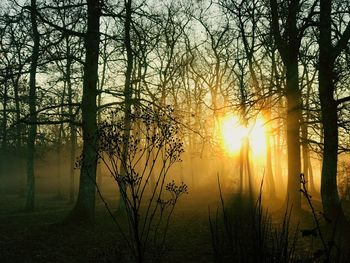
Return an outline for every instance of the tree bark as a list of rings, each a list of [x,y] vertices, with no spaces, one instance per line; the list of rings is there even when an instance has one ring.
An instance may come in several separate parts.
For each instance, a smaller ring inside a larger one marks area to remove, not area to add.
[[[266,151],[266,174],[265,172],[266,180],[267,191],[270,199],[276,199],[276,192],[275,181],[272,166],[272,156],[271,133],[270,129],[271,130],[269,126],[267,126],[267,131],[265,135]],[[271,112],[266,110],[265,115],[267,121],[271,120]]]
[[[80,174],[79,192],[77,202],[71,214],[71,219],[89,223],[94,221],[95,209],[96,176],[97,156],[96,142],[97,136],[97,106],[96,102],[97,90],[98,68],[99,47],[100,37],[99,29],[100,25],[100,13],[101,13],[99,0],[87,0],[87,32],[85,36],[85,46],[86,50],[85,59],[83,85],[82,110],[82,125],[83,141],[82,160]]]
[[[77,137],[77,133],[75,125],[74,126],[75,118],[73,112],[73,105],[72,107],[73,99],[73,93],[71,79],[71,66],[72,62],[70,57],[71,55],[69,41],[67,35],[66,40],[67,57],[65,75],[65,81],[67,86],[69,109],[68,107],[70,121],[69,125],[70,135],[70,154],[69,159],[70,157],[69,180],[69,203],[73,203],[75,199],[75,165],[76,157]]]
[[[287,103],[287,114],[286,119],[288,163],[288,177],[287,198],[291,204],[293,204],[294,209],[299,210],[301,207],[300,182],[301,165],[300,152],[300,127],[301,105],[301,96],[299,88],[298,69],[298,57],[300,45],[300,33],[297,27],[297,16],[299,9],[299,1],[290,1],[288,6],[284,36],[282,37],[280,31],[279,22],[278,5],[276,0],[270,0],[271,13],[272,17],[272,29],[277,48],[281,56],[284,65],[286,69],[286,89],[285,91]]]
[[[124,120],[125,138],[129,138],[131,130],[131,120],[132,98],[133,93],[132,84],[133,58],[133,53],[131,43],[131,30],[132,0],[125,0],[125,13],[126,11],[125,17],[124,28],[125,32],[124,39],[124,43],[126,51],[127,65],[125,74],[124,93],[125,102],[124,103]],[[122,212],[125,208],[125,200],[123,200],[123,195],[122,193],[123,189],[120,189],[120,200],[118,209]],[[128,143],[128,139],[126,139],[123,148],[123,157],[126,161],[129,147]],[[121,165],[120,172],[123,177],[126,171],[124,171],[124,167]],[[125,187],[124,185],[120,184],[119,187]]]
[[[2,134],[1,150],[5,153],[6,153],[7,147],[7,114],[8,114],[7,110],[8,98],[8,86],[7,73],[4,82],[3,98],[2,107],[3,108],[2,110],[3,114],[2,119]],[[7,72],[9,70],[6,70],[6,74]]]
[[[35,173],[34,175],[35,142],[37,131],[37,127],[36,120],[37,122],[36,105],[36,76],[39,54],[40,37],[39,35],[37,23],[36,12],[37,5],[36,4],[36,0],[31,0],[31,9],[30,13],[32,30],[33,36],[33,47],[31,59],[29,89],[29,128],[27,140],[27,164],[26,166],[27,182],[25,210],[29,211],[33,211],[35,206]]]
[[[324,212],[329,218],[336,218],[341,215],[343,215],[337,188],[337,182],[336,178],[337,174],[338,142],[338,127],[337,104],[334,98],[334,92],[335,88],[334,83],[334,79],[335,75],[334,70],[334,66],[335,58],[332,53],[333,49],[331,35],[331,0],[321,0],[320,5],[320,33],[319,46],[320,50],[319,57],[319,96],[321,104],[321,119],[323,128],[324,140],[323,159],[322,163],[321,184],[321,195]]]
[[[300,123],[301,109],[300,94],[298,82],[298,71],[297,54],[295,54],[295,58],[287,64],[287,68],[286,72],[287,78],[287,88],[286,92],[287,104],[287,139],[288,161],[288,193],[289,200],[293,205],[296,209],[300,209],[301,205],[300,184],[301,163],[300,152]]]

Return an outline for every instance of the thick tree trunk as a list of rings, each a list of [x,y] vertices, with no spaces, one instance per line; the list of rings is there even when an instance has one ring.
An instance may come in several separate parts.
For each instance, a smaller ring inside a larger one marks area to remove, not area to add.
[[[301,164],[300,143],[300,122],[301,109],[300,94],[298,82],[298,72],[297,53],[295,58],[287,64],[287,88],[286,92],[287,102],[287,114],[286,118],[287,124],[287,140],[288,162],[288,193],[289,200],[295,209],[299,209],[301,206],[300,183]]]
[[[328,217],[333,218],[343,214],[338,193],[336,175],[337,177],[338,140],[338,127],[337,104],[334,98],[334,76],[334,59],[332,55],[331,24],[331,1],[327,0],[320,1],[321,6],[320,21],[320,39],[319,45],[320,49],[319,60],[319,96],[321,104],[321,117],[324,135],[324,143],[323,158],[321,180],[321,194],[324,212]]]
[[[27,142],[27,164],[26,168],[27,180],[26,201],[25,206],[25,210],[29,211],[33,211],[35,206],[35,178],[34,169],[35,147],[35,142],[37,130],[37,126],[36,121],[37,121],[36,106],[36,76],[39,53],[39,40],[40,42],[39,34],[37,26],[36,11],[36,0],[31,0],[31,23],[33,35],[33,48],[31,60],[30,74],[29,87],[29,128]]]
[[[84,72],[82,106],[82,125],[83,141],[82,160],[80,174],[79,192],[77,202],[71,214],[71,219],[80,221],[81,222],[94,222],[95,207],[96,177],[97,155],[96,143],[97,129],[97,107],[96,102],[97,90],[99,46],[100,36],[99,30],[100,18],[100,5],[99,0],[87,0],[88,7],[87,11],[88,19],[87,32],[85,38],[85,44],[86,52],[84,70]]]
[[[299,88],[298,63],[298,57],[301,39],[300,33],[297,24],[297,16],[300,8],[299,3],[297,0],[289,2],[286,19],[284,36],[283,38],[280,31],[279,20],[278,5],[276,0],[270,0],[271,13],[272,17],[272,26],[274,38],[279,52],[286,70],[286,89],[287,111],[286,121],[287,131],[288,172],[288,189],[287,198],[291,204],[292,203],[295,210],[299,210],[301,207],[300,182],[301,165],[300,152],[300,131],[301,97]]]
[[[321,75],[326,73],[321,68],[324,66],[320,66],[320,81],[319,82],[322,119],[324,134],[324,145],[321,180],[321,193],[324,212],[330,216],[341,211],[340,201],[337,188],[337,182],[336,177],[337,173],[338,141],[337,112],[337,106],[332,94],[324,90],[330,83],[326,84],[326,80]]]

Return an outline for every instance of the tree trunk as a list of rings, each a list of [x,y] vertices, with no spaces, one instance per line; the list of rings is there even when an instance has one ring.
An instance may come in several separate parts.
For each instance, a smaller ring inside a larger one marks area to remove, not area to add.
[[[14,89],[15,108],[16,114],[16,124],[17,122],[16,129],[16,147],[17,151],[22,151],[22,124],[20,123],[21,119],[20,112],[20,106],[19,87],[19,83],[20,77],[22,74],[21,68],[18,73],[18,76],[12,80],[13,85]]]
[[[272,164],[271,137],[270,133],[268,133],[265,135],[266,147],[266,177],[267,187],[269,198],[274,199],[276,199],[276,193],[275,182],[273,173]]]
[[[308,142],[307,143],[308,137],[308,133],[307,124],[303,124],[301,127],[302,139],[302,146],[303,166],[303,171],[306,181],[307,179],[308,185],[307,184],[309,190],[311,194],[315,194],[317,192],[314,185],[313,176],[313,172],[310,160],[310,152]]]
[[[295,59],[288,64],[287,65],[287,73],[286,71],[287,79],[287,114],[286,118],[287,124],[287,140],[288,162],[288,188],[287,188],[289,200],[295,209],[300,209],[301,205],[300,184],[301,163],[300,152],[300,117],[301,109],[300,94],[298,82],[298,70],[297,53]]]
[[[39,53],[39,40],[40,42],[39,34],[37,26],[36,11],[36,0],[31,0],[31,23],[33,35],[33,48],[31,60],[30,74],[29,87],[29,128],[27,140],[27,164],[26,168],[27,180],[26,201],[25,206],[25,210],[29,211],[33,211],[35,206],[35,178],[34,169],[35,147],[35,142],[37,131],[37,127],[36,120],[37,122],[36,105],[36,75]]]
[[[291,204],[292,203],[295,210],[299,210],[301,207],[300,182],[301,163],[300,156],[300,124],[301,102],[301,96],[299,88],[298,63],[298,57],[301,40],[301,34],[297,26],[297,16],[300,7],[298,0],[292,1],[289,2],[288,7],[285,26],[285,31],[283,37],[281,34],[279,22],[278,4],[276,0],[270,0],[273,33],[276,44],[286,70],[286,86],[287,114],[286,119],[287,125],[287,141],[288,163],[288,188],[287,198]]]
[[[96,103],[98,71],[99,44],[100,40],[99,26],[100,22],[100,5],[99,0],[87,0],[87,14],[88,18],[87,27],[87,32],[85,38],[85,46],[86,50],[84,70],[82,108],[82,125],[83,141],[82,160],[80,174],[79,192],[77,202],[71,214],[71,219],[83,222],[94,222],[95,207],[96,177],[97,155],[96,143],[97,135],[97,107]]]
[[[8,86],[7,75],[6,78],[4,82],[3,98],[2,107],[3,116],[2,117],[2,134],[1,150],[5,153],[6,153],[7,147],[7,114],[8,94]]]
[[[124,93],[125,102],[124,103],[124,121],[125,137],[129,138],[131,130],[131,119],[132,97],[133,92],[132,87],[132,82],[133,60],[133,53],[131,43],[131,20],[132,10],[131,6],[132,0],[126,0],[125,3],[125,12],[126,12],[125,16],[124,31],[125,29],[124,43],[126,51],[127,61],[127,65],[125,74]],[[125,208],[125,204],[123,198],[123,193],[122,195],[124,185],[120,184],[120,200],[118,209],[122,212]],[[128,147],[128,139],[127,138],[123,146],[123,157],[125,161],[127,159]],[[121,176],[124,176],[126,171],[125,171],[123,166],[121,165],[120,172]]]
[[[75,165],[76,153],[77,137],[75,128],[71,123],[70,126],[70,158],[69,181],[69,203],[73,203],[75,199]]]
[[[63,186],[62,177],[62,145],[63,127],[63,123],[61,123],[59,129],[58,134],[57,147],[56,152],[57,160],[56,158],[57,176],[57,193],[56,197],[59,199],[63,199],[62,186]],[[63,109],[61,112],[62,120],[63,118]]]
[[[75,167],[76,155],[77,139],[77,135],[76,126],[74,125],[75,119],[73,112],[73,105],[72,107],[73,99],[73,93],[71,79],[71,67],[70,48],[68,39],[68,35],[66,38],[66,45],[68,58],[66,64],[66,75],[65,79],[67,87],[69,108],[68,107],[70,121],[69,125],[70,135],[70,152],[69,159],[70,157],[69,180],[69,203],[73,203],[75,199]]]
[[[320,49],[319,60],[319,96],[321,104],[321,118],[324,135],[324,144],[322,168],[321,179],[321,194],[324,212],[329,217],[333,219],[343,214],[338,193],[336,175],[337,177],[338,140],[338,127],[337,104],[334,98],[334,62],[335,58],[332,57],[331,22],[331,1],[327,0],[322,0],[320,4],[321,11],[320,16],[320,36],[319,45]]]

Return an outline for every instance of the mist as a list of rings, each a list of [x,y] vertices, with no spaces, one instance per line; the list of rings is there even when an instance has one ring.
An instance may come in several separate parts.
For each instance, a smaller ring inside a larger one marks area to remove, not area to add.
[[[119,0],[31,0],[26,1],[4,0],[0,5],[0,262],[311,262],[348,262],[350,248],[349,123],[349,50],[350,28],[348,3],[329,0],[314,1],[246,0],[189,1]]]

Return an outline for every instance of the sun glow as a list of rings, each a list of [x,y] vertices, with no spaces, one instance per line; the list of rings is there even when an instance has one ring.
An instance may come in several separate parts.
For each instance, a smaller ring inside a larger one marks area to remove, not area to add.
[[[235,116],[230,115],[225,117],[220,120],[221,142],[222,145],[225,150],[228,154],[233,154],[238,153],[240,149],[244,138],[248,135],[248,129],[243,126],[239,124],[239,119]]]
[[[231,115],[224,117],[219,121],[220,137],[222,148],[230,155],[238,154],[246,137],[249,141],[250,148],[254,155],[259,156],[264,155],[266,147],[265,136],[264,123],[262,119],[256,119],[255,123],[250,123],[246,126],[242,125],[238,117]]]

